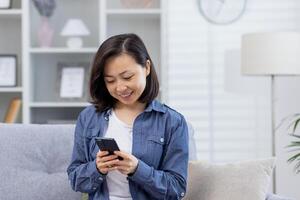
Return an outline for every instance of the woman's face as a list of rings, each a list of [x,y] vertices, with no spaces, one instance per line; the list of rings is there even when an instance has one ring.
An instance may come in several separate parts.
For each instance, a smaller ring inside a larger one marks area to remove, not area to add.
[[[104,80],[107,88],[111,96],[118,100],[117,104],[125,106],[133,106],[137,103],[139,98],[143,92],[145,88],[146,84],[146,78],[150,71],[150,61],[148,60],[146,64],[146,67],[142,67],[141,65],[136,62],[134,58],[127,54],[123,54],[112,58],[108,60],[105,66],[104,71]]]

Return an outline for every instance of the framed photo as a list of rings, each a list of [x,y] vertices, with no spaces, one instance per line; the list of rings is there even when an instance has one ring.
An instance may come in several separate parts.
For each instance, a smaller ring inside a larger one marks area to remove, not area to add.
[[[15,55],[0,55],[0,87],[12,87],[16,86],[17,82],[16,80],[17,62],[17,56]]]
[[[58,92],[57,92],[59,100],[74,101],[87,101],[87,86],[89,71],[89,63],[83,63],[85,62],[77,63],[65,63],[62,62],[58,63]]]
[[[0,9],[10,9],[11,8],[12,0],[0,0]]]

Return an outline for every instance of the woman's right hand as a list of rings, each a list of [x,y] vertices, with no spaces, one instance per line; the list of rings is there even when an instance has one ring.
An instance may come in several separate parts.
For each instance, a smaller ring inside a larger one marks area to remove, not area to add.
[[[96,156],[96,166],[99,172],[103,174],[107,174],[108,172],[116,169],[115,166],[115,165],[119,160],[116,158],[119,156],[115,155],[108,155],[108,151],[101,151],[99,150]]]

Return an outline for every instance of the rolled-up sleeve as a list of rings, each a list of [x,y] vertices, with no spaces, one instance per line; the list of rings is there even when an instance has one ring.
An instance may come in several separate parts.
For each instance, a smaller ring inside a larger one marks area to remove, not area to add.
[[[84,146],[84,139],[83,134],[84,130],[82,112],[78,118],[76,125],[74,137],[74,143],[72,155],[70,164],[67,169],[67,171],[70,183],[73,190],[87,193],[91,193],[96,191],[100,187],[106,177],[97,171],[95,160],[89,162],[86,158],[86,154]]]
[[[131,180],[139,184],[146,191],[152,196],[156,199],[181,199],[185,196],[187,180],[188,156],[188,130],[187,125],[185,120],[181,115],[180,121],[176,123],[171,130],[170,138],[168,144],[166,144],[166,148],[165,153],[160,170],[157,170],[147,164],[140,159],[137,169],[133,175],[128,177],[130,181]]]

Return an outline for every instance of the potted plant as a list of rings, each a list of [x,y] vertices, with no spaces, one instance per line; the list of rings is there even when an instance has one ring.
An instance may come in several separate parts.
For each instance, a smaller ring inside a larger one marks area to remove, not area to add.
[[[294,170],[297,174],[300,173],[300,135],[296,133],[297,128],[300,122],[300,113],[299,113],[292,116],[292,122],[290,125],[291,129],[292,127],[292,131],[289,135],[294,138],[294,140],[290,142],[290,144],[286,147],[290,149],[290,152],[296,152],[286,161],[289,163],[295,163]]]

